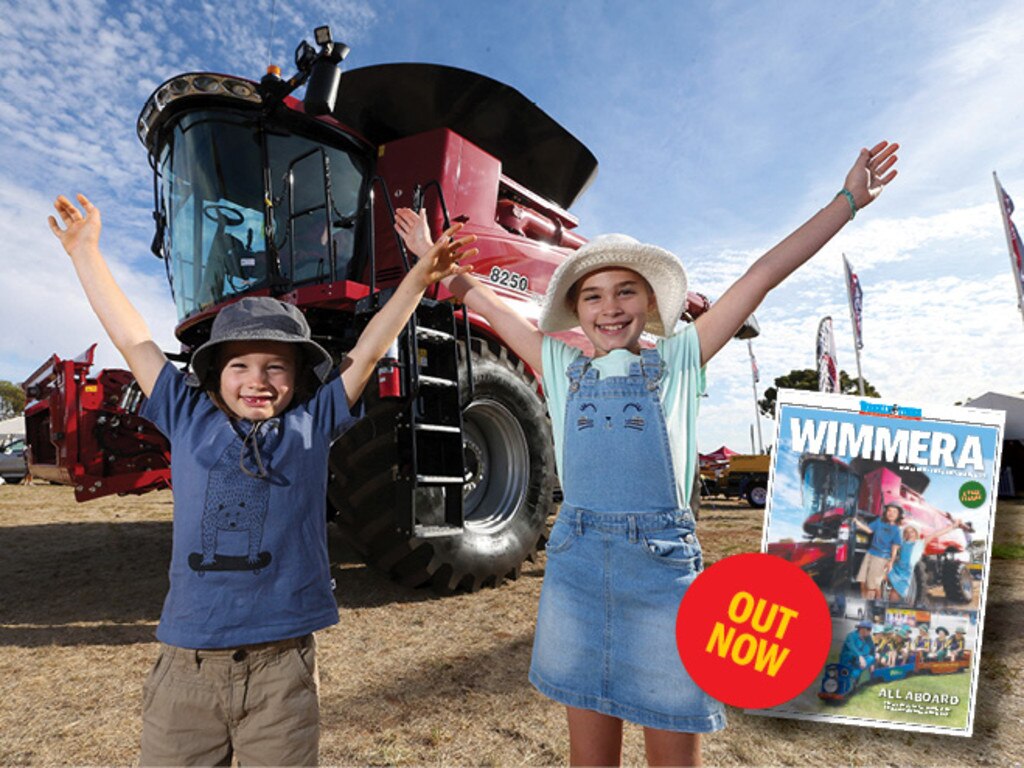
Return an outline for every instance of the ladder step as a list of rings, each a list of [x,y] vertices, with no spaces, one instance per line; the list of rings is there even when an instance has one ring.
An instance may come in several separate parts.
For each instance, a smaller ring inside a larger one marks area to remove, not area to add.
[[[436,342],[455,340],[455,335],[434,329],[417,326],[416,335],[418,339]]]
[[[421,385],[450,388],[458,386],[458,381],[431,376],[421,375],[419,377],[419,381]]]
[[[436,538],[456,536],[462,534],[463,530],[462,526],[446,525],[422,525],[416,524],[413,529],[413,536],[420,538]]]
[[[461,429],[457,426],[452,426],[424,423],[418,423],[413,426],[416,431],[429,432],[448,433],[461,434]]]
[[[463,477],[459,476],[425,475],[416,475],[417,484],[446,485],[457,484],[462,485],[465,481]]]

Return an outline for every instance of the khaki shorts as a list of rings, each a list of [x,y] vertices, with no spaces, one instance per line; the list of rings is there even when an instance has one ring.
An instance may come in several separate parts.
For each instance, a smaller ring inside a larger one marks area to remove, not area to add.
[[[161,644],[160,654],[144,685],[141,765],[229,765],[234,757],[239,765],[316,765],[318,761],[319,727],[318,678],[313,635],[301,638],[224,650],[192,650]]]
[[[881,585],[887,574],[886,567],[889,561],[885,558],[865,553],[856,581],[860,582],[864,582],[867,589],[874,590],[880,589]]]

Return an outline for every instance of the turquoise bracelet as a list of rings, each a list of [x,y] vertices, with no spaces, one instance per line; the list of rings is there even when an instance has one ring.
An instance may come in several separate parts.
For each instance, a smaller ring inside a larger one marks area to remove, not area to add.
[[[850,215],[849,220],[854,220],[858,208],[855,202],[852,193],[845,187],[837,193],[836,197],[845,196],[850,206]]]

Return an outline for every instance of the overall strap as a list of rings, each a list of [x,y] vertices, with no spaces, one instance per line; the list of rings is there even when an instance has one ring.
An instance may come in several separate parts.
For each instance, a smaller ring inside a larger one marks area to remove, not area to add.
[[[660,381],[663,375],[664,367],[664,363],[656,349],[641,349],[641,365],[647,390],[652,391],[658,390]]]
[[[586,356],[581,354],[572,361],[566,370],[566,374],[570,381],[569,392],[572,393],[579,390],[580,383],[590,367],[591,359]]]

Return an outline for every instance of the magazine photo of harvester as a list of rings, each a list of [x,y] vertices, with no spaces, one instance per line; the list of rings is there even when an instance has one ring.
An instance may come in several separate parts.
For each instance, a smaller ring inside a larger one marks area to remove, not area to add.
[[[929,502],[924,494],[930,483],[929,475],[917,469],[902,468],[898,463],[855,458],[849,463],[828,455],[803,453],[798,460],[802,505],[806,516],[802,523],[804,540],[769,542],[767,551],[797,564],[812,576],[823,590],[838,596],[857,589],[856,577],[869,544],[869,535],[858,531],[853,519],[857,515],[866,523],[878,519],[885,504],[898,503],[904,511],[903,526],[913,527],[926,543],[923,554],[910,573],[909,586],[900,594],[886,582],[884,590],[887,600],[913,606],[924,606],[941,602],[955,605],[974,606],[977,598],[976,581],[982,574],[977,548],[971,548],[972,532],[967,526],[944,531],[956,522],[953,515]]]

